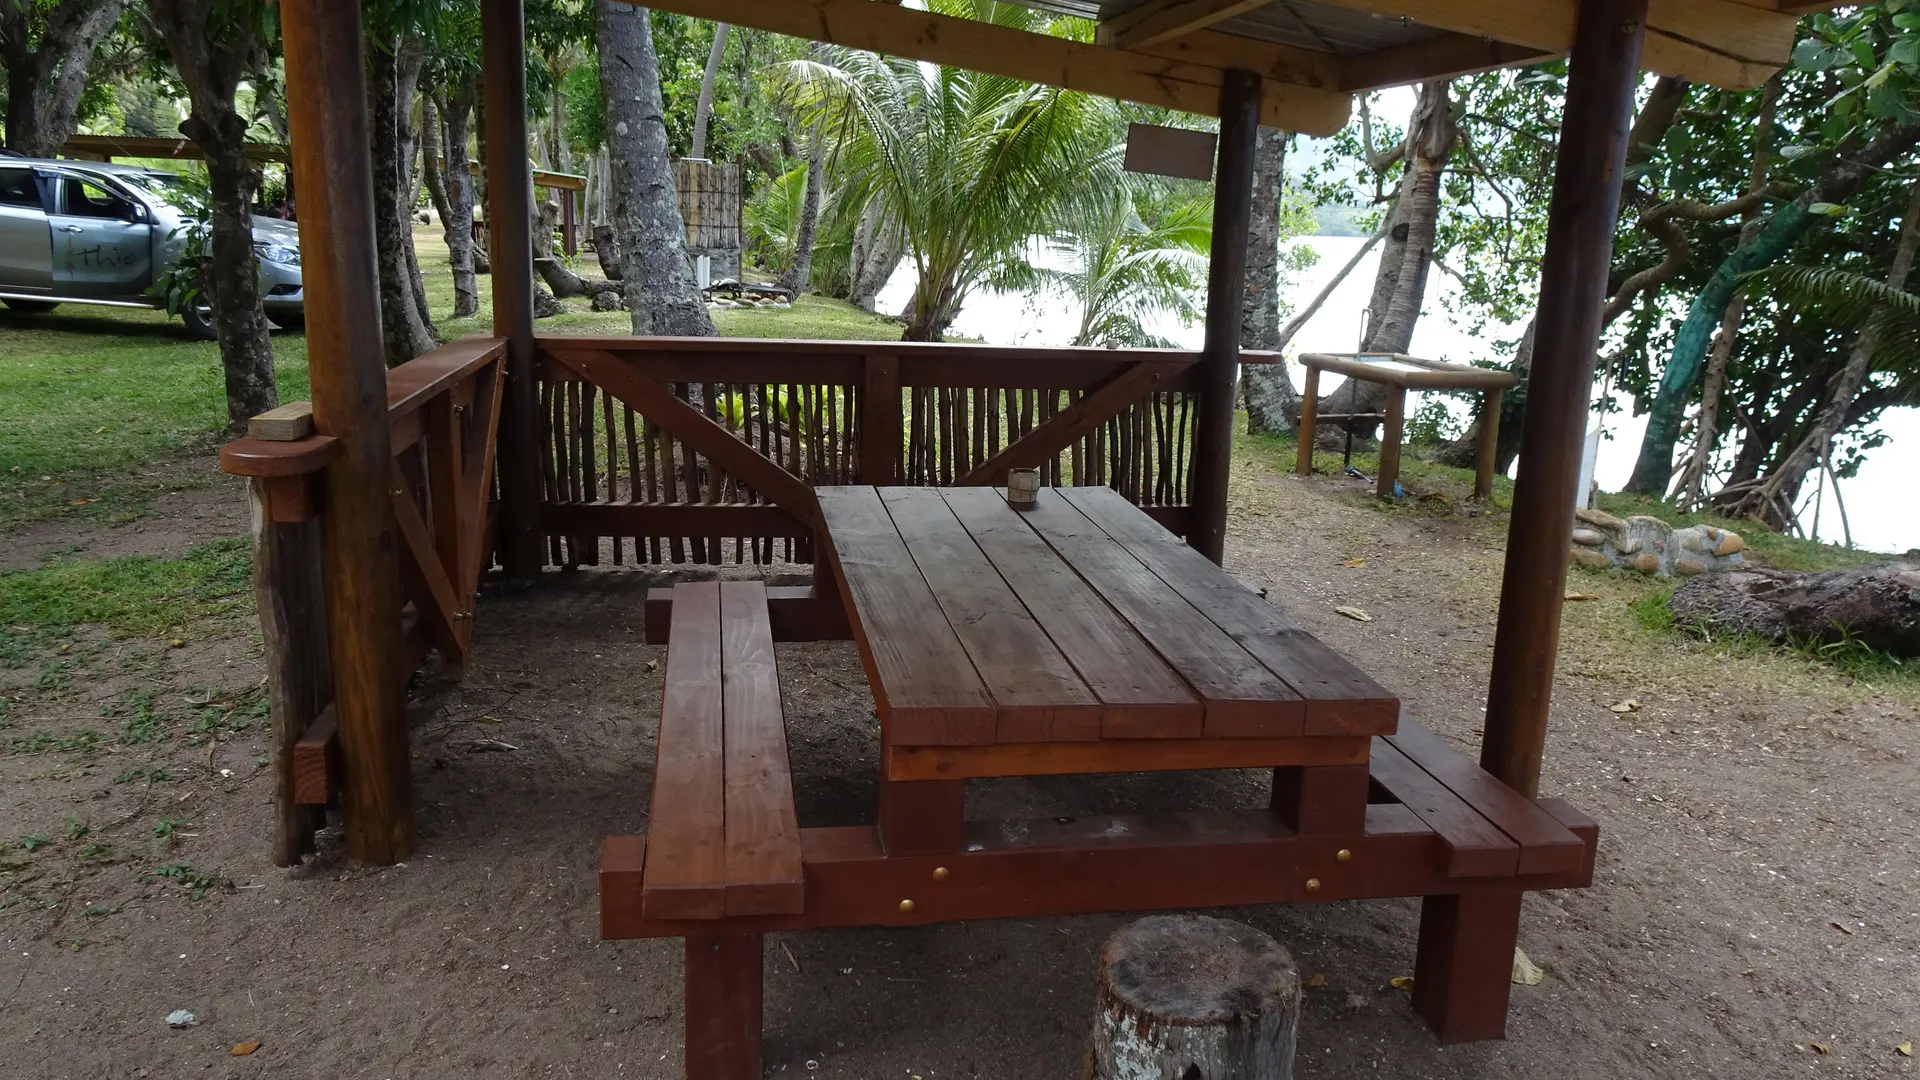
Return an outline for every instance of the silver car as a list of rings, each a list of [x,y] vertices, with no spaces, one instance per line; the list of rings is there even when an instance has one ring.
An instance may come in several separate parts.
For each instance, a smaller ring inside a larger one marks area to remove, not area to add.
[[[22,312],[47,312],[64,303],[165,309],[168,301],[156,283],[180,257],[195,203],[176,174],[126,165],[0,156],[0,302]],[[303,323],[303,299],[297,227],[289,221],[255,216],[253,234],[266,317],[283,328],[298,329]],[[208,341],[215,337],[210,306],[203,298],[181,310],[188,332]]]

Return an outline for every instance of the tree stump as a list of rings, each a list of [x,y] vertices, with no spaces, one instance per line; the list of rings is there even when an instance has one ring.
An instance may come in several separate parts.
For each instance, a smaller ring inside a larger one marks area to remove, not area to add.
[[[1201,916],[1153,916],[1137,922],[1111,936],[1102,949],[1099,991],[1089,1074],[1092,1080],[1292,1080],[1301,1002],[1299,974],[1291,955],[1269,936],[1245,924]]]

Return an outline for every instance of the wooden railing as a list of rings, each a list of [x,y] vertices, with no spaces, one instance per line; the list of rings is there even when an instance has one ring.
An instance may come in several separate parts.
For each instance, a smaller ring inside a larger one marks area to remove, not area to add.
[[[431,648],[451,664],[464,665],[470,648],[474,599],[480,575],[490,559],[494,450],[503,394],[505,341],[475,337],[450,344],[388,372],[388,419],[393,458],[390,486],[403,595],[394,599],[393,617],[402,623],[403,669],[412,673]],[[331,707],[334,697],[322,579],[325,471],[339,451],[334,438],[293,428],[288,438],[245,438],[222,447],[222,469],[249,478],[253,509],[255,587],[262,626],[275,745],[277,826],[273,854],[278,865],[292,865],[313,848],[313,835],[341,780],[340,747]]]
[[[595,565],[601,562],[812,562],[813,486],[860,483],[944,486],[1001,483],[1011,467],[1039,468],[1047,485],[1110,485],[1179,534],[1188,528],[1196,425],[1197,353],[1162,350],[1025,349],[967,345],[707,339],[582,338],[553,336],[537,341],[543,529],[553,565]]]

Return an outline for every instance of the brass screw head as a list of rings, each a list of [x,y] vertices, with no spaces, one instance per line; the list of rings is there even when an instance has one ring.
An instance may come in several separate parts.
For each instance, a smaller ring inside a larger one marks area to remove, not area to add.
[[[399,488],[394,488],[390,490],[390,496],[395,497],[401,497],[405,494],[403,489]]]
[[[1337,852],[1336,858],[1342,864],[1351,862],[1353,856],[1351,851],[1347,849],[1342,849]]]
[[[1305,884],[1306,891],[1310,893],[1317,892],[1321,887],[1321,881],[1317,878],[1308,878]]]
[[[947,881],[950,875],[949,870],[945,867],[938,867],[932,873],[932,878],[936,883]]]
[[[899,905],[899,911],[903,914],[912,914],[916,909],[915,901],[911,899],[903,899]]]

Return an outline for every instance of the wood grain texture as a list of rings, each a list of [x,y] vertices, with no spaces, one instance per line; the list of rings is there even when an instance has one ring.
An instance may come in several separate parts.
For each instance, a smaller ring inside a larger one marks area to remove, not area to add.
[[[1306,706],[1297,693],[1257,661],[1221,629],[1069,502],[1064,489],[1041,489],[1036,507],[1022,513],[1023,519],[1166,661],[1201,699],[1205,708],[1204,733],[1209,737],[1282,737],[1302,734]]]
[[[302,439],[311,434],[313,429],[312,406],[311,401],[298,401],[283,405],[250,418],[247,424],[247,437],[254,439],[276,442],[288,442]]]
[[[330,700],[332,691],[320,566],[319,522],[276,523],[271,517],[269,488],[284,481],[253,479],[249,484],[252,519],[254,592],[262,633],[262,648],[273,740],[275,825],[271,856],[276,866],[295,866],[313,847],[314,815],[303,805],[297,744]]]
[[[1093,744],[1069,743],[1001,744],[989,747],[892,746],[884,752],[886,776],[894,781],[1252,768],[1287,766],[1361,766],[1361,803],[1365,800],[1364,770],[1371,740],[1363,737],[1326,738],[1292,737],[1272,739],[1187,739],[1175,738],[1107,739]]]
[[[1519,794],[1479,767],[1477,763],[1418,722],[1406,721],[1388,741],[1517,843],[1520,847],[1518,870],[1521,874],[1570,872],[1579,870],[1587,845],[1533,800]]]
[[[1370,786],[1370,771],[1367,763],[1276,768],[1273,774],[1271,804],[1273,811],[1296,832],[1303,835],[1350,835],[1360,832],[1363,827]]]
[[[956,518],[1054,645],[1102,704],[1099,735],[1106,739],[1195,739],[1203,733],[1204,707],[1189,687],[1084,580],[1061,565],[1059,558],[997,490],[957,487],[940,493]]]
[[[1145,518],[1138,510],[1109,489],[1089,488],[1061,492],[1063,498],[1091,520],[1306,701],[1302,732],[1311,735],[1389,734],[1396,729],[1399,713],[1399,700],[1347,660],[1296,625],[1279,610]],[[1225,734],[1266,734],[1262,732],[1221,732]]]
[[[1101,704],[956,518],[938,490],[923,488],[882,488],[879,495],[901,539],[955,636],[960,640],[995,705],[998,742],[1093,741],[1101,737]]]
[[[1444,1046],[1504,1038],[1511,990],[1511,978],[1523,896],[1518,890],[1478,895],[1434,895],[1423,900],[1412,997],[1413,1007]]]
[[[339,751],[337,718],[332,706],[323,708],[292,745],[290,758],[293,801],[301,806],[323,807],[332,802],[336,783],[339,779],[337,761]]]
[[[1448,849],[1447,872],[1456,878],[1509,877],[1518,873],[1519,845],[1442,783],[1383,738],[1374,739],[1369,764],[1372,779],[1417,816],[1439,836]]]
[[[727,874],[722,637],[719,582],[676,585],[672,639],[668,647],[651,808],[646,888],[641,901],[648,918],[709,919],[724,917]]]
[[[761,1056],[763,1012],[763,938],[749,934],[704,934],[687,936],[685,948],[685,1080],[756,1080],[763,1075]]]
[[[725,911],[728,916],[796,913],[804,909],[804,881],[784,718],[766,592],[762,582],[732,581],[719,584],[722,652],[726,863]]]
[[[863,659],[887,740],[894,745],[990,745],[998,740],[998,719],[994,701],[916,566],[876,490],[869,487],[819,488],[818,499],[825,524],[833,569]]]

